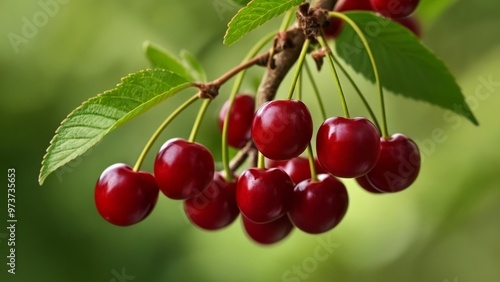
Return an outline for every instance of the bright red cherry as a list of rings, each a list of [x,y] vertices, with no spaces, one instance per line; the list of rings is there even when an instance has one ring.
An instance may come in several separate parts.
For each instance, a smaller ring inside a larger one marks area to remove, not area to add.
[[[228,130],[228,144],[233,147],[240,149],[244,147],[247,142],[251,139],[251,127],[255,111],[255,101],[252,96],[244,94],[238,94],[235,98],[229,119]],[[230,101],[226,101],[219,113],[218,123],[222,133],[222,131],[227,112],[229,107]]]
[[[337,2],[334,11],[340,12],[357,10],[368,11],[374,11],[370,3],[370,0],[341,0]],[[343,21],[337,18],[331,18],[327,26],[323,28],[324,33],[327,38],[333,38],[337,37],[341,30],[343,25]]]
[[[214,180],[209,186],[209,187],[200,193],[188,199],[184,203],[184,208],[187,215],[191,222],[203,229],[210,230],[215,230],[220,229],[229,225],[237,218],[239,211],[236,201],[236,182],[227,182],[219,173],[215,173]]]
[[[270,159],[277,160],[287,160],[298,156],[308,147],[313,131],[313,125],[311,116],[306,106],[303,102],[296,100],[274,100],[265,103],[261,106],[255,115],[252,126],[252,137],[255,144],[259,151],[265,156]]]
[[[411,31],[419,38],[421,38],[422,32],[421,26],[420,22],[416,16],[413,15],[405,18],[395,19],[394,20],[398,22],[405,27]]]
[[[369,172],[373,167],[377,161],[380,149],[380,136],[378,130],[372,122],[365,118],[355,118],[351,119],[340,117],[328,118],[321,126],[317,135],[316,149],[319,162],[326,171],[337,177],[349,178],[353,178],[361,176]]]
[[[242,220],[244,229],[249,237],[256,242],[264,245],[268,245],[276,243],[280,241],[290,234],[293,228],[292,224],[286,214],[273,221],[266,223],[261,224],[253,222],[242,215]]]
[[[167,197],[174,199],[186,199],[202,191],[209,186],[213,179],[214,175],[214,160],[209,150],[202,145],[197,143],[192,143],[179,138],[175,138],[166,142],[159,151],[156,157],[154,165],[154,175],[160,189]]]
[[[419,0],[370,0],[371,6],[372,4],[373,9],[382,15],[389,18],[404,18],[408,16],[413,13],[419,4]]]
[[[363,175],[363,176],[356,178],[356,182],[365,190],[371,193],[376,194],[382,194],[385,193],[379,190],[370,183],[367,178],[366,175]]]
[[[95,202],[98,212],[104,219],[113,224],[120,226],[127,226],[132,225],[141,221],[150,214],[157,201],[159,189],[152,174],[142,171],[133,171],[131,167],[125,164],[114,164],[103,171],[95,186]]]
[[[375,166],[366,176],[367,180],[377,189],[383,192],[399,192],[409,187],[416,179],[419,173],[421,165],[421,156],[417,145],[409,138],[402,134],[394,134],[391,138],[387,139],[382,138],[380,145],[380,155]]]
[[[238,179],[236,191],[236,198],[239,209],[247,218],[257,223],[264,223],[269,222],[278,218],[285,214],[288,210],[289,206],[290,198],[293,192],[294,185],[291,179],[282,169],[278,168],[264,169],[251,168],[244,171]]]
[[[290,219],[295,226],[305,232],[315,234],[322,233],[332,229],[343,219],[348,207],[348,195],[344,184],[334,177],[327,174],[322,174],[318,176],[319,182],[313,182],[309,179],[300,183],[295,187],[292,199],[292,204],[288,214]]]

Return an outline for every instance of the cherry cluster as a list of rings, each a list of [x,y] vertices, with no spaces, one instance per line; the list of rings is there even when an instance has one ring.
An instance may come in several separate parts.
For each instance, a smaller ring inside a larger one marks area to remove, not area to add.
[[[332,117],[323,122],[316,135],[316,146],[317,160],[300,156],[310,145],[313,134],[313,122],[307,106],[299,100],[275,100],[264,103],[255,113],[255,100],[251,95],[240,94],[235,97],[228,121],[227,142],[231,146],[240,150],[249,144],[267,158],[266,165],[245,169],[237,178],[233,174],[230,181],[223,172],[216,172],[212,154],[203,145],[178,138],[168,140],[159,150],[154,163],[154,175],[143,171],[135,172],[126,164],[115,164],[106,169],[98,180],[95,191],[96,206],[101,216],[113,224],[123,226],[135,224],[148,216],[155,205],[160,191],[170,199],[184,200],[184,211],[192,223],[205,230],[217,230],[233,223],[241,211],[244,230],[255,241],[262,244],[272,244],[285,238],[295,227],[307,233],[316,234],[328,231],[337,226],[346,213],[349,201],[346,187],[338,178],[355,178],[362,187],[371,193],[391,193],[404,190],[416,180],[420,166],[420,156],[417,144],[400,133],[388,138],[382,137],[374,124],[366,118],[354,118]],[[222,131],[230,101],[226,101],[220,112],[219,124]]]
[[[335,69],[333,55],[321,34],[317,43],[307,37],[297,62],[297,69],[288,98],[280,101],[265,96],[266,103],[258,104],[252,95],[238,93],[237,87],[220,111],[218,123],[223,135],[223,171],[216,171],[214,157],[206,147],[194,141],[201,119],[211,99],[217,96],[220,85],[236,73],[255,64],[268,65],[272,60],[272,52],[253,58],[214,82],[206,84],[192,84],[200,89],[199,98],[208,97],[201,109],[189,140],[174,138],[165,142],[157,154],[154,163],[154,173],[139,171],[144,155],[140,157],[134,169],[125,164],[116,164],[107,168],[98,179],[95,189],[95,201],[99,214],[110,223],[121,226],[127,226],[140,222],[148,216],[156,204],[160,191],[168,198],[183,201],[185,213],[193,224],[205,230],[217,230],[232,224],[241,212],[244,231],[255,241],[262,244],[273,244],[285,238],[295,227],[307,233],[316,234],[327,232],[339,224],[347,212],[349,201],[347,189],[339,178],[354,178],[362,188],[374,194],[383,194],[399,192],[409,187],[417,178],[421,164],[420,152],[414,141],[402,134],[388,135],[382,88],[374,59],[372,63],[382,101],[383,127],[379,125],[373,112],[360,93],[374,122],[364,117],[350,118],[339,78]],[[319,93],[315,92],[323,114],[323,121],[315,133],[310,110],[301,100],[302,91],[299,86],[299,100],[293,99],[293,94],[311,44],[318,43],[323,47],[312,54],[317,63],[327,56],[336,81],[345,115],[326,118]],[[337,10],[370,8],[390,18],[401,18],[410,15],[419,1],[347,0],[340,1]],[[298,18],[304,33],[312,28],[320,30],[322,25],[310,5],[306,3],[299,7]],[[240,151],[230,163],[227,157],[227,145]],[[373,53],[366,45],[367,52],[373,59]],[[242,171],[240,167],[248,162],[247,169]],[[313,31],[315,39],[320,32]],[[151,148],[149,142],[144,152]],[[301,156],[306,151],[308,157]],[[151,140],[156,140],[156,133]],[[251,155],[250,161],[245,161]]]
[[[421,30],[420,23],[417,17],[412,14],[419,4],[419,0],[339,0],[333,10],[337,12],[356,11],[371,11],[376,12],[382,16],[388,18],[397,22],[404,26],[414,33],[417,37],[421,37]],[[325,36],[329,38],[333,38],[339,35],[344,23],[340,20],[334,17],[324,29]]]

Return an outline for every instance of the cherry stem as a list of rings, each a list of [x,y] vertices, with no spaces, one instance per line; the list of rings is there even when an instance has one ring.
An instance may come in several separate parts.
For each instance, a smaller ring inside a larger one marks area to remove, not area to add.
[[[310,143],[309,146],[307,148],[307,152],[309,161],[311,176],[311,181],[313,182],[317,182],[318,180],[318,178],[316,170],[314,157],[312,147]]]
[[[292,99],[294,91],[302,69],[310,44],[310,40],[306,39],[306,41],[305,41],[298,59],[296,70],[294,76],[292,80],[291,86],[287,97],[288,100]]]
[[[302,71],[299,76],[299,78],[297,84],[297,88],[298,88],[297,92],[297,96],[298,100],[302,100],[303,92],[303,76]]]
[[[198,93],[189,99],[180,106],[169,116],[165,120],[158,128],[152,136],[144,148],[139,157],[133,169],[136,173],[140,168],[145,159],[146,155],[150,150],[155,142],[167,126],[183,111],[187,108],[193,103],[199,99]]]
[[[233,174],[231,170],[229,156],[229,149],[227,137],[228,135],[228,125],[230,116],[233,106],[235,98],[239,91],[241,87],[246,71],[244,68],[238,75],[232,89],[229,99],[230,102],[228,108],[224,121],[223,129],[222,134],[222,160],[224,169],[226,176],[227,181],[231,182],[233,178]],[[243,61],[246,61],[253,57],[269,42],[275,37],[275,33],[270,33],[270,34],[262,38],[248,53]]]
[[[319,89],[313,76],[309,66],[306,61],[305,66],[305,68],[310,81],[313,88],[314,93],[317,101],[318,101],[319,106],[322,116],[323,120],[325,120],[328,118],[327,117],[323,101],[320,94]]]
[[[337,72],[332,58],[334,56],[333,55],[325,40],[323,35],[318,37],[318,40],[321,46],[325,51],[327,54],[328,61],[331,71],[332,71],[339,95],[345,118],[349,118],[350,116],[348,109],[347,104],[343,90],[341,84],[340,79]]]
[[[335,57],[334,55],[332,58],[337,65],[338,65],[340,69],[347,78],[353,87],[365,106],[374,122],[379,131],[380,132],[381,132],[381,128],[377,118],[374,112],[365,97],[362,93],[360,89],[354,80],[346,70]]]
[[[281,32],[286,30],[290,23],[294,14],[292,9],[286,13],[284,18],[281,24],[279,31]]]
[[[258,168],[261,169],[265,169],[265,159],[264,155],[260,152],[258,154]]]
[[[210,99],[205,99],[198,113],[198,115],[193,126],[190,136],[188,141],[192,143],[193,142],[195,141],[196,137],[197,134],[201,125],[202,121],[207,109],[210,104],[212,100]]]
[[[356,23],[351,19],[347,16],[341,13],[337,12],[331,12],[328,14],[332,17],[336,17],[348,23],[354,30],[358,36],[361,40],[368,54],[369,58],[371,62],[379,93],[382,113],[382,121],[383,125],[381,134],[385,138],[389,138],[387,123],[385,104],[384,94],[383,89],[381,82],[377,64],[371,48],[367,40],[362,31]]]

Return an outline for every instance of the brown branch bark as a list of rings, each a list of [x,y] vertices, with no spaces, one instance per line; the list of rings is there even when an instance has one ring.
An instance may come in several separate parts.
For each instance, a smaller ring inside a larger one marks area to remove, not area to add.
[[[288,29],[285,33],[286,40],[291,44],[273,57],[274,61],[273,68],[267,68],[262,81],[259,87],[257,98],[257,106],[259,106],[265,102],[273,100],[283,80],[297,60],[300,54],[301,50],[306,38],[301,29],[295,25]],[[332,10],[337,0],[314,0],[314,5],[325,9]]]

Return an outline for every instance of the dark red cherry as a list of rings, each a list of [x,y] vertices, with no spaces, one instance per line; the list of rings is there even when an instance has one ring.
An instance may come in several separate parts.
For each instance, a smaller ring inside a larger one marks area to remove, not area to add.
[[[421,165],[421,156],[417,145],[409,138],[402,134],[394,134],[391,138],[387,139],[381,138],[380,149],[380,155],[376,164],[370,172],[366,176],[367,180],[377,189],[383,192],[399,192],[409,187],[416,179],[419,173]]]
[[[251,139],[251,127],[255,111],[255,101],[252,96],[244,94],[238,94],[235,98],[229,119],[228,130],[228,145],[237,148],[243,148],[247,142]],[[219,113],[218,124],[222,133],[222,131],[227,112],[229,107],[230,101],[226,101]]]
[[[154,165],[154,175],[160,189],[167,197],[174,199],[186,199],[199,193],[209,186],[213,179],[214,175],[214,160],[209,150],[202,145],[197,143],[192,143],[179,138],[175,138],[166,142],[159,151],[156,157]]]
[[[125,164],[114,164],[103,171],[95,186],[95,202],[98,212],[104,219],[113,224],[120,226],[128,226],[139,222],[149,215],[158,200],[159,189],[152,174],[141,171],[134,172],[131,167]]]
[[[404,18],[408,16],[413,13],[419,4],[419,0],[370,0],[371,6],[372,4],[373,9],[382,15],[389,18]]]
[[[373,167],[377,161],[380,149],[380,135],[374,124],[366,118],[355,118],[351,119],[340,117],[328,118],[321,126],[317,135],[316,147],[318,159],[322,167],[328,172],[337,177],[349,178],[353,178],[361,176],[369,172]]]
[[[210,230],[215,230],[220,229],[229,225],[237,218],[239,211],[236,201],[236,182],[228,182],[218,173],[216,173],[213,181],[208,188],[188,199],[184,203],[184,207],[186,214],[192,223],[203,229]]]
[[[313,182],[310,180],[305,180],[296,185],[293,191],[292,204],[288,213],[290,219],[295,226],[301,230],[308,233],[316,234],[325,232],[337,226],[344,216],[347,211],[349,203],[349,198],[344,184],[334,177],[327,174],[320,174],[318,176],[319,182]]]
[[[276,243],[282,240],[289,235],[293,228],[292,224],[286,215],[283,216],[270,222],[266,223],[256,223],[248,219],[244,216],[242,216],[242,220],[244,229],[249,237],[256,242],[261,244],[268,245]]]
[[[418,20],[416,16],[413,15],[406,18],[394,19],[394,20],[402,25],[414,33],[417,37],[421,38],[422,32],[420,21]]]
[[[269,222],[278,218],[285,214],[288,210],[289,206],[290,198],[293,192],[294,184],[288,175],[280,168],[261,169],[251,168],[244,171],[238,179],[236,191],[236,198],[239,209],[247,218],[257,223],[264,223]]]
[[[312,135],[313,125],[311,116],[306,106],[303,102],[296,100],[273,100],[262,105],[254,116],[252,127],[252,137],[255,144],[259,151],[265,156],[270,159],[277,160],[287,160],[299,156],[308,146]]]
[[[365,190],[371,193],[376,194],[382,194],[385,193],[379,190],[370,183],[367,178],[366,175],[363,175],[363,176],[356,178],[356,182]]]

